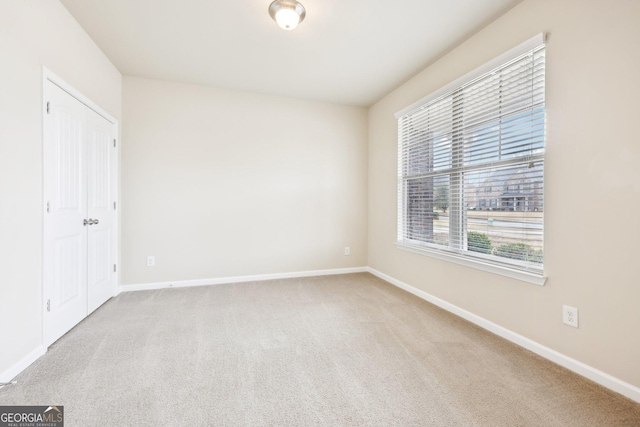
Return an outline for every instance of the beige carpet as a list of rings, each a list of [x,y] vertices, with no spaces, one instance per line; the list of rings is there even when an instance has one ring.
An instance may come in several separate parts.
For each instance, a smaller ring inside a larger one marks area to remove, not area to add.
[[[0,405],[64,405],[66,426],[555,426],[640,426],[640,405],[626,399],[429,304],[368,274],[345,275],[127,293],[115,297],[52,346],[48,353],[17,377],[18,384],[0,389]]]

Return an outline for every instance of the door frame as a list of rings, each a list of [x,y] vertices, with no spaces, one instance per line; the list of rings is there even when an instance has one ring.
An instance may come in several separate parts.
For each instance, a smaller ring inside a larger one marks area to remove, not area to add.
[[[47,151],[45,137],[45,123],[47,112],[47,83],[49,82],[57,86],[96,113],[114,125],[117,143],[116,150],[115,166],[116,184],[114,190],[114,197],[116,204],[114,219],[114,241],[116,256],[116,273],[113,285],[113,292],[112,297],[119,293],[120,285],[120,259],[121,255],[120,248],[120,164],[121,157],[120,152],[120,126],[118,120],[108,113],[86,96],[46,67],[42,67],[42,99],[41,134],[42,158],[41,169],[44,173]],[[46,318],[47,314],[45,280],[44,276],[45,266],[45,231],[44,226],[47,213],[47,183],[42,173],[42,207],[41,240],[42,244],[41,251],[41,267],[42,271],[41,282],[41,309],[42,317],[41,328],[42,344],[46,350],[52,343],[46,341]]]

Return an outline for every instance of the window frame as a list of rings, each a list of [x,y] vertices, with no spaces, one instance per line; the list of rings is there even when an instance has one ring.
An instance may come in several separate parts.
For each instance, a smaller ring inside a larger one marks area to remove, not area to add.
[[[398,165],[398,225],[396,247],[400,249],[474,268],[542,286],[546,280],[544,273],[544,263],[541,270],[533,270],[517,260],[506,258],[502,261],[493,256],[489,256],[474,252],[472,256],[466,254],[466,238],[464,231],[464,214],[462,180],[455,174],[450,174],[449,191],[459,186],[461,190],[451,195],[451,199],[460,198],[457,202],[453,199],[449,204],[449,235],[460,235],[464,237],[462,242],[450,238],[451,246],[446,250],[439,249],[436,243],[413,241],[404,236],[406,202],[400,145],[399,140]],[[519,45],[425,97],[398,112],[395,116],[398,120],[407,114],[445,95],[453,93],[464,85],[513,60],[545,43],[545,35],[541,33]],[[463,148],[461,142],[456,143],[456,124],[452,123],[453,135],[451,162],[451,169],[464,169],[461,164],[452,164],[458,159],[463,159],[462,152]],[[490,205],[491,195],[481,196],[486,199],[487,209]],[[536,156],[544,162],[544,153]],[[544,206],[544,190],[542,190],[542,203]],[[544,225],[544,210],[542,221]]]

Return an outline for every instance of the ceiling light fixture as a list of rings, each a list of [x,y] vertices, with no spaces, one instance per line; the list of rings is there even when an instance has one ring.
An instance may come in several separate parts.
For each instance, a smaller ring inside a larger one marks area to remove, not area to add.
[[[269,14],[278,24],[282,29],[289,30],[295,29],[299,23],[303,21],[306,15],[306,10],[302,4],[295,0],[274,0],[269,7]]]

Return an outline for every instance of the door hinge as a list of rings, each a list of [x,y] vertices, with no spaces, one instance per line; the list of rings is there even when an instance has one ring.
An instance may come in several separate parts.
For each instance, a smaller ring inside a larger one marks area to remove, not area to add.
[[[47,302],[47,312],[50,312],[50,299],[48,299]]]
[[[116,140],[114,137],[113,142],[114,149],[116,146]]]
[[[51,202],[47,201],[46,206],[46,212],[49,213],[50,213],[50,203]]]
[[[114,264],[113,269],[114,272],[116,272],[116,264]]]
[[[116,210],[116,203],[114,200],[113,205],[114,210]]]
[[[51,102],[47,101],[46,106],[46,113],[49,114],[50,112],[50,103]]]

